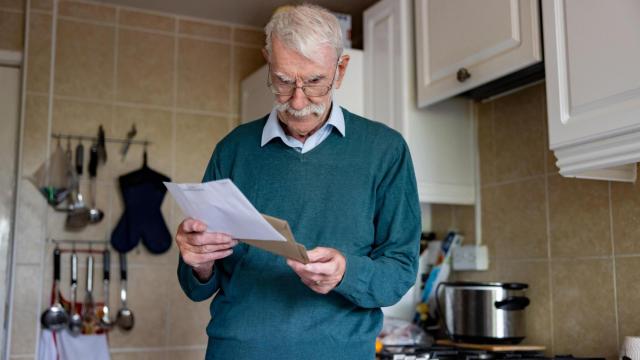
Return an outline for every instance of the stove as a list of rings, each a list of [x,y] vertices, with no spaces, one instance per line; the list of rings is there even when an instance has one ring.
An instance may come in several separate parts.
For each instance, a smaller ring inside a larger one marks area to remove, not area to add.
[[[440,346],[436,345],[430,347],[408,346],[385,346],[382,350],[376,357],[377,360],[606,360],[603,358],[581,358],[570,355],[562,355],[550,357],[546,356],[540,351],[497,351],[461,349],[448,346]]]

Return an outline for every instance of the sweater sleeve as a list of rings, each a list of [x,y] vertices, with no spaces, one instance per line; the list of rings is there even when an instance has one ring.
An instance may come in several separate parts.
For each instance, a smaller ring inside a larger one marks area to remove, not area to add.
[[[219,288],[218,274],[215,270],[215,264],[214,266],[214,270],[209,280],[205,282],[199,281],[193,272],[193,268],[185,263],[180,255],[177,272],[180,285],[187,296],[194,301],[202,301],[211,297]],[[215,151],[214,152],[206,170],[202,181],[205,182],[214,180],[220,177],[220,173],[218,170],[217,161],[218,157]]]
[[[346,257],[346,270],[340,285],[334,290],[355,304],[365,308],[373,308],[393,305],[415,284],[418,264],[419,240],[421,229],[421,220],[416,181],[409,150],[403,140],[401,149],[387,167],[376,191],[376,206],[374,220],[375,232],[372,251],[367,255],[342,254]]]

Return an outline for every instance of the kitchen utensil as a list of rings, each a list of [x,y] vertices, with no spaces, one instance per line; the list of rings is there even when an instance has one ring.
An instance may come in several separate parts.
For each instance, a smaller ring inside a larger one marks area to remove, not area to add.
[[[77,300],[78,274],[78,259],[77,255],[74,250],[71,255],[71,315],[69,321],[69,330],[72,335],[76,336],[80,334],[82,330],[82,318],[76,309]]]
[[[127,306],[127,267],[126,254],[120,252],[119,256],[120,264],[121,290],[120,294],[121,302],[121,307],[117,314],[116,322],[119,327],[124,330],[131,330],[134,325],[134,317],[133,313]]]
[[[88,210],[88,221],[93,224],[101,221],[104,216],[104,212],[96,207],[96,181],[98,162],[98,148],[97,144],[93,144],[90,149],[90,157],[88,169],[89,173],[90,181],[91,206]]]
[[[69,212],[66,219],[65,226],[68,230],[82,230],[89,222],[89,211],[84,202],[84,198],[80,191],[80,181],[83,165],[83,155],[79,156],[76,150],[76,172],[78,176],[74,183],[73,190],[71,193],[71,204],[69,208]],[[79,164],[78,161],[82,161]]]
[[[105,329],[109,329],[113,327],[113,323],[110,318],[109,299],[110,268],[110,250],[104,250],[103,255],[103,285],[104,303],[102,307],[102,314],[100,318],[100,326]]]
[[[102,125],[99,126],[99,127],[97,139],[97,143],[98,157],[99,163],[104,164],[105,164],[107,160],[106,143],[105,133],[104,129]]]
[[[84,147],[82,143],[81,142],[76,146],[75,155],[75,166],[76,172],[80,178],[83,172],[84,158]]]
[[[47,329],[54,331],[60,330],[68,325],[69,318],[67,313],[61,304],[59,291],[60,271],[60,258],[61,254],[60,250],[56,248],[54,251],[54,303],[41,315],[41,324]]]
[[[443,316],[445,330],[450,338],[457,341],[480,344],[492,343],[509,344],[517,344],[525,338],[525,309],[531,301],[523,294],[529,285],[517,283],[444,282],[440,284],[436,290],[436,296],[438,312]]]
[[[87,329],[88,329],[87,333],[92,333],[95,326],[98,322],[96,317],[93,296],[93,284],[94,262],[93,254],[89,254],[87,258],[87,271],[86,286],[85,297],[83,305],[83,312],[82,316],[83,322]]]
[[[131,129],[127,134],[127,140],[124,144],[121,151],[122,156],[122,160],[124,160],[131,144],[131,140],[136,136],[137,132],[137,130],[135,124],[133,124]]]

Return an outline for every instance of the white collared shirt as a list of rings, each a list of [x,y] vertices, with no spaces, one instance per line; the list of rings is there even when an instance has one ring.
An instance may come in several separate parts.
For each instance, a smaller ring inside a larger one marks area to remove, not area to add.
[[[277,117],[277,111],[274,106],[263,129],[261,144],[262,148],[273,139],[280,138],[287,146],[291,147],[304,154],[317,146],[328,137],[334,127],[340,132],[343,137],[345,136],[345,124],[343,112],[338,104],[333,99],[332,108],[328,119],[323,126],[308,138],[304,143],[285,133]]]

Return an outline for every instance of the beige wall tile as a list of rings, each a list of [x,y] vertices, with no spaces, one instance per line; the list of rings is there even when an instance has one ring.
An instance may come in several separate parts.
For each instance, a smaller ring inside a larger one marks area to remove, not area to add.
[[[48,138],[48,97],[44,96],[30,95],[26,95],[26,104],[22,150],[22,171],[23,175],[30,176],[38,169],[38,167],[46,161],[46,145]]]
[[[199,110],[225,112],[229,111],[230,107],[229,83],[230,79],[230,46],[221,44],[197,40],[180,38],[179,42],[178,67],[178,107],[183,108]]]
[[[31,0],[30,2],[30,6],[32,9],[45,10],[51,10],[52,8],[53,0]]]
[[[120,348],[143,347],[147,348],[164,346],[166,342],[166,333],[168,317],[167,311],[168,301],[168,287],[175,282],[175,269],[162,266],[129,266],[128,277],[128,305],[135,316],[135,324],[133,329],[127,332],[117,328],[109,334],[110,346],[115,349]]]
[[[611,183],[612,210],[613,216],[613,230],[615,245],[615,254],[640,254],[640,223],[638,220],[640,217],[640,184],[637,180],[635,184],[616,182]]]
[[[241,81],[265,64],[265,61],[260,49],[256,48],[252,48],[237,46],[233,46],[234,56],[234,83],[233,81],[234,90],[232,100],[232,111],[240,114],[240,101],[241,97],[240,90]]]
[[[499,282],[518,282],[525,283],[529,285],[525,295],[531,300],[530,306],[526,308],[526,337],[523,343],[527,344],[544,345],[550,350],[552,345],[551,332],[551,305],[549,287],[549,262],[545,260],[543,261],[501,261],[496,264]]]
[[[592,356],[614,358],[617,354],[616,326],[614,300],[612,260],[595,260],[581,260],[553,261],[552,268],[553,315],[554,352],[558,354],[566,354],[570,353],[576,356]]]
[[[122,25],[138,27],[155,30],[174,32],[176,24],[176,19],[173,17],[154,14],[127,9],[120,9],[118,19],[118,23]]]
[[[609,199],[607,182],[588,180],[570,179],[559,176],[549,176],[549,199],[551,246],[551,257],[603,256],[612,254],[609,215]]]
[[[233,31],[233,36],[232,36],[234,43],[241,43],[255,45],[262,47],[265,46],[265,34],[263,30],[252,29],[234,28]]]
[[[544,85],[536,85],[495,100],[494,109],[495,155],[496,182],[504,181],[544,174],[545,159],[544,155],[547,148],[544,139],[544,129],[547,125],[544,119]]]
[[[116,13],[116,8],[112,6],[107,6],[95,3],[69,1],[63,0],[60,1],[58,10],[60,16],[72,17],[84,20],[93,20],[103,22],[112,23],[115,21]]]
[[[24,11],[26,1],[24,0],[0,0],[0,8],[5,9],[10,9],[15,10]]]
[[[496,157],[493,112],[495,104],[495,102],[490,102],[476,104],[478,133],[478,147],[480,163],[480,177],[481,185],[487,185],[495,182],[495,163]]]
[[[210,23],[190,20],[183,19],[179,19],[178,28],[178,32],[181,34],[198,36],[227,41],[231,39],[231,29],[229,26]]]
[[[40,314],[40,309],[38,309],[38,303],[39,297],[33,294],[39,294],[39,287],[41,283],[42,276],[39,265],[16,265],[14,274],[15,278],[15,283],[13,309],[13,315],[11,326],[11,355],[35,353],[36,341],[36,329],[34,325],[38,323]]]
[[[17,207],[16,212],[15,233],[14,237],[15,255],[14,261],[17,263],[39,263],[42,258],[42,253],[46,236],[45,229],[42,219],[45,218],[48,211],[45,199],[32,183],[25,179],[21,179],[21,185],[19,197],[20,201]]]
[[[112,100],[113,96],[114,42],[115,36],[115,27],[90,24],[66,20],[58,20],[55,84],[55,94],[106,100]]]
[[[203,116],[177,113],[176,126],[176,159],[175,176],[174,181],[183,182],[200,182],[204,173],[213,150],[218,141],[222,139],[230,130],[226,118]]]
[[[31,12],[30,17],[29,51],[28,52],[27,90],[30,91],[48,93],[49,89],[50,60],[51,58],[51,15]]]
[[[464,237],[463,244],[474,244],[476,240],[475,239],[475,207],[473,206],[458,205],[453,207],[455,222],[455,227]]]
[[[618,257],[616,260],[616,279],[620,343],[623,341],[625,336],[638,336],[640,333],[640,312],[638,312],[638,299],[640,299],[640,285],[637,280],[640,279],[640,257]]]
[[[5,11],[0,11],[0,49],[9,50],[22,51],[24,44],[24,13],[21,13]]]
[[[118,138],[125,138],[134,123],[137,130],[134,140],[148,140],[153,143],[147,147],[148,166],[172,178],[172,167],[174,146],[173,141],[173,125],[172,114],[168,111],[116,106],[113,121],[109,133]],[[119,176],[138,169],[142,166],[144,146],[135,144],[130,146],[124,160],[121,151],[124,144],[109,144],[109,152],[112,156],[113,161],[107,164],[110,168],[114,181]]]
[[[486,188],[482,188],[483,236],[483,241],[489,248],[491,257],[498,259],[547,258],[546,215],[544,189],[544,179],[539,178]]]
[[[120,29],[119,34],[117,69],[117,99],[122,101],[167,106],[171,106],[173,102],[174,54],[174,37],[138,31]]]
[[[171,359],[192,360],[200,360],[205,358],[206,347],[199,350],[169,350],[168,355]]]
[[[172,324],[168,331],[169,346],[206,346],[207,342],[206,327],[211,318],[209,308],[211,299],[200,302],[194,302],[188,299],[182,290],[177,280],[175,268],[171,280],[169,289],[169,323]]]
[[[454,225],[454,221],[453,206],[444,204],[431,204],[431,231],[435,232],[438,238],[442,239],[446,234]]]

